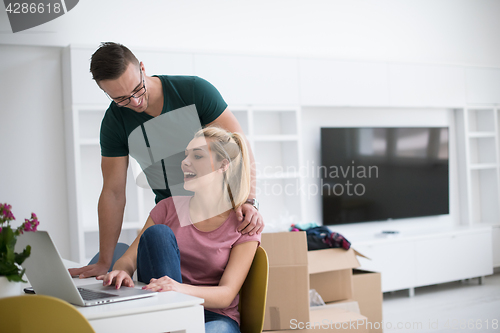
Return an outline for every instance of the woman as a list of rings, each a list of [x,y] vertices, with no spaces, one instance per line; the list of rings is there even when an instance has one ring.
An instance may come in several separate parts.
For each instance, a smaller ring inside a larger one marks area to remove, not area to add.
[[[234,210],[246,201],[250,191],[250,169],[248,153],[243,137],[237,133],[230,133],[220,128],[208,127],[197,132],[185,151],[186,156],[181,165],[184,175],[184,189],[195,192],[192,197],[170,197],[159,202],[152,211],[143,229],[127,251],[115,264],[111,273],[97,277],[106,285],[114,284],[117,289],[122,285],[130,287],[134,285],[131,277],[136,269],[139,281],[149,284],[142,288],[160,292],[173,290],[205,299],[205,332],[239,332],[238,293],[245,279],[260,241],[260,234],[243,235],[236,230],[239,223]]]

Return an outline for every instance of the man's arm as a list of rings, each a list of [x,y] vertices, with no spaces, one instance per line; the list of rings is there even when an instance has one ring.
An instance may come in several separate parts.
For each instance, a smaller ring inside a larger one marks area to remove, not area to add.
[[[98,262],[95,264],[69,270],[71,275],[78,275],[82,278],[106,274],[111,264],[113,255],[121,230],[126,199],[125,193],[128,162],[128,156],[120,157],[106,157],[102,156],[101,165],[103,180],[103,186],[99,200],[98,206],[99,226],[100,251]]]
[[[225,129],[231,132],[237,132],[243,135],[247,144],[249,154],[251,169],[251,187],[249,197],[249,199],[256,198],[256,169],[254,156],[249,143],[237,119],[227,107],[224,112],[214,121],[208,124],[208,126],[217,126]],[[259,211],[256,210],[252,205],[247,203],[242,205],[237,211],[238,218],[242,222],[238,228],[238,231],[242,232],[243,234],[248,233],[251,235],[262,232],[264,225],[263,219]]]

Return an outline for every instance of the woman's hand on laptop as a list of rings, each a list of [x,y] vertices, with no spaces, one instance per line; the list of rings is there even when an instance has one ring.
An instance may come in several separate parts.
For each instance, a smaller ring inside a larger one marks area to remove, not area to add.
[[[114,270],[104,275],[101,275],[96,277],[97,280],[103,280],[103,285],[106,286],[110,285],[114,285],[116,289],[119,289],[122,285],[128,287],[134,287],[134,284],[132,279],[128,273],[122,270]]]
[[[141,288],[154,291],[158,292],[171,291],[175,291],[182,292],[182,290],[183,284],[178,282],[171,278],[167,276],[164,276],[158,279],[153,278],[151,279],[149,284]]]

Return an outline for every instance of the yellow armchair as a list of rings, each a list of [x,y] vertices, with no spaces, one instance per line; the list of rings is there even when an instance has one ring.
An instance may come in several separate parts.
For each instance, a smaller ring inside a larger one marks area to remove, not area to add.
[[[262,332],[264,321],[264,317],[266,305],[267,289],[268,284],[269,266],[267,254],[263,248],[259,246],[257,250],[250,269],[240,291],[239,305],[240,319],[240,327],[241,333],[258,333]]]
[[[48,296],[40,295],[25,295],[0,299],[0,328],[1,332],[18,333],[95,333],[87,319],[72,305],[60,299]]]

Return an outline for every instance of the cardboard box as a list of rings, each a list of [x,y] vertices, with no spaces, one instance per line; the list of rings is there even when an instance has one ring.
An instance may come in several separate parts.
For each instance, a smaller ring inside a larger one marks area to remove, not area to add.
[[[336,307],[332,307],[313,311],[311,311],[311,316],[309,322],[292,321],[289,329],[276,331],[270,331],[265,333],[321,333],[331,331],[353,332],[360,333],[369,333],[366,326],[367,320],[365,316]]]
[[[355,269],[353,272],[353,299],[358,302],[361,314],[367,317],[369,332],[374,333],[372,332],[382,333],[382,321],[383,317],[382,308],[383,296],[381,286],[381,274],[379,273]]]
[[[308,266],[310,277],[310,288],[315,289],[326,303],[349,299],[353,299],[352,269],[360,266],[359,262],[355,256],[359,254],[353,249],[346,250],[337,248],[327,249],[311,251],[308,252]]]
[[[296,320],[299,322],[308,322],[310,318],[309,315],[309,282],[307,248],[306,232],[281,232],[279,233],[263,233],[261,239],[261,246],[266,250],[269,260],[269,272],[268,291],[266,303],[264,330],[274,330],[289,329],[291,320]]]
[[[354,284],[353,268],[359,267],[359,263],[356,257],[359,253],[354,250],[334,249],[307,251],[307,240],[305,232],[262,233],[261,244],[268,254],[269,260],[269,277],[264,326],[264,331],[284,333],[291,332],[310,333],[328,330],[340,329],[346,332],[368,332],[369,321],[364,314],[370,314],[371,318],[377,318],[371,310],[376,290],[368,293],[363,288],[367,282],[373,287],[375,276],[368,273],[363,274],[355,271],[359,278]],[[325,307],[309,309],[309,288],[316,289],[326,303]],[[375,313],[381,309],[381,303],[375,308]],[[364,304],[364,308],[358,303],[359,299]],[[381,294],[379,275],[379,290]]]
[[[347,299],[349,300],[345,300],[334,302],[326,303],[325,305],[319,306],[311,306],[310,309],[311,313],[313,311],[329,308],[334,308],[334,307],[343,309],[347,311],[356,313],[361,314],[358,302],[352,299]]]

